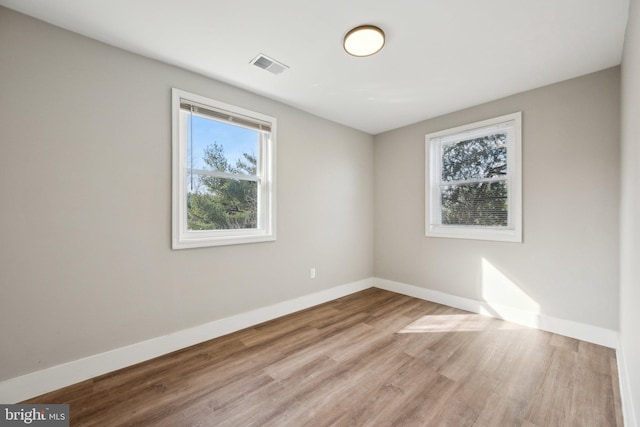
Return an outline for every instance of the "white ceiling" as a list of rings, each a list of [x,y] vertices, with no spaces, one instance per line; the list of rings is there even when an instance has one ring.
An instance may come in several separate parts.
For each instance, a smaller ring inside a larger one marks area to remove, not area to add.
[[[124,49],[182,67],[280,101],[325,118],[374,134],[516,93],[617,65],[621,60],[629,0],[323,0],[317,1],[291,0],[0,0],[0,4],[59,26]],[[382,28],[388,37],[385,47],[375,56],[363,58],[350,57],[342,50],[342,38],[349,29],[360,24],[373,24]],[[277,76],[248,64],[260,52],[290,66],[288,70]]]

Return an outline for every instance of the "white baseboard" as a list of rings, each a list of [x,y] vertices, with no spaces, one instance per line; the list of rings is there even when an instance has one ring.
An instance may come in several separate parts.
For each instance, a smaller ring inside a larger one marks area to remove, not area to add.
[[[624,347],[619,344],[616,354],[621,399],[623,416],[624,420],[624,425],[628,427],[637,427],[638,425],[632,398],[626,361],[624,354]]]
[[[375,287],[418,298],[460,309],[506,320],[515,323],[601,345],[615,349],[618,345],[618,332],[594,326],[557,318],[502,305],[490,305],[486,302],[457,296],[437,291],[374,277],[373,282]]]
[[[617,332],[593,326],[551,317],[503,306],[497,309],[484,302],[379,278],[369,278],[279,303],[198,326],[59,365],[0,382],[0,403],[15,403],[113,371],[264,322],[375,286],[379,288],[473,312],[494,317],[613,348],[618,347],[618,336]],[[624,366],[620,366],[622,379]],[[631,407],[630,401],[625,407]]]
[[[196,344],[270,320],[345,296],[371,287],[374,279],[364,279],[258,309],[159,337],[59,365],[0,382],[0,403],[15,403],[110,372],[138,363]]]

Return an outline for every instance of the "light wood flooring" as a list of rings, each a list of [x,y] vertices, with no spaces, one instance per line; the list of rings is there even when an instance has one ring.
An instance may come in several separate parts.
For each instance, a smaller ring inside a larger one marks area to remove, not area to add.
[[[29,400],[29,403],[70,403],[71,426],[450,426],[543,426],[622,426],[622,420],[615,355],[612,349],[470,313],[445,306],[373,288],[207,342]]]

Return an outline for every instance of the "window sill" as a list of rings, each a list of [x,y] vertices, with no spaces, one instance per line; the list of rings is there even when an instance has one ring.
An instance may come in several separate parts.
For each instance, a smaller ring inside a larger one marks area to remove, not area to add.
[[[425,234],[426,237],[449,238],[492,241],[522,243],[522,231],[512,228],[509,229],[501,228],[477,227],[429,225]]]
[[[256,243],[275,241],[276,237],[275,233],[267,234],[263,233],[259,234],[252,234],[229,236],[218,236],[214,237],[210,236],[203,237],[199,236],[188,236],[180,237],[173,240],[172,249],[182,249],[219,246],[234,245]]]

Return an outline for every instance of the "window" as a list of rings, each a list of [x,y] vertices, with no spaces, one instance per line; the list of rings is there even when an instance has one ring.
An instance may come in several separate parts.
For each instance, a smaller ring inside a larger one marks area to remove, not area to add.
[[[276,119],[271,117],[176,89],[172,90],[173,136],[173,229],[172,248],[177,249],[269,241],[276,240],[275,216],[275,137]]]
[[[512,114],[426,135],[427,181],[426,236],[439,237],[522,242],[521,195],[521,112]]]

